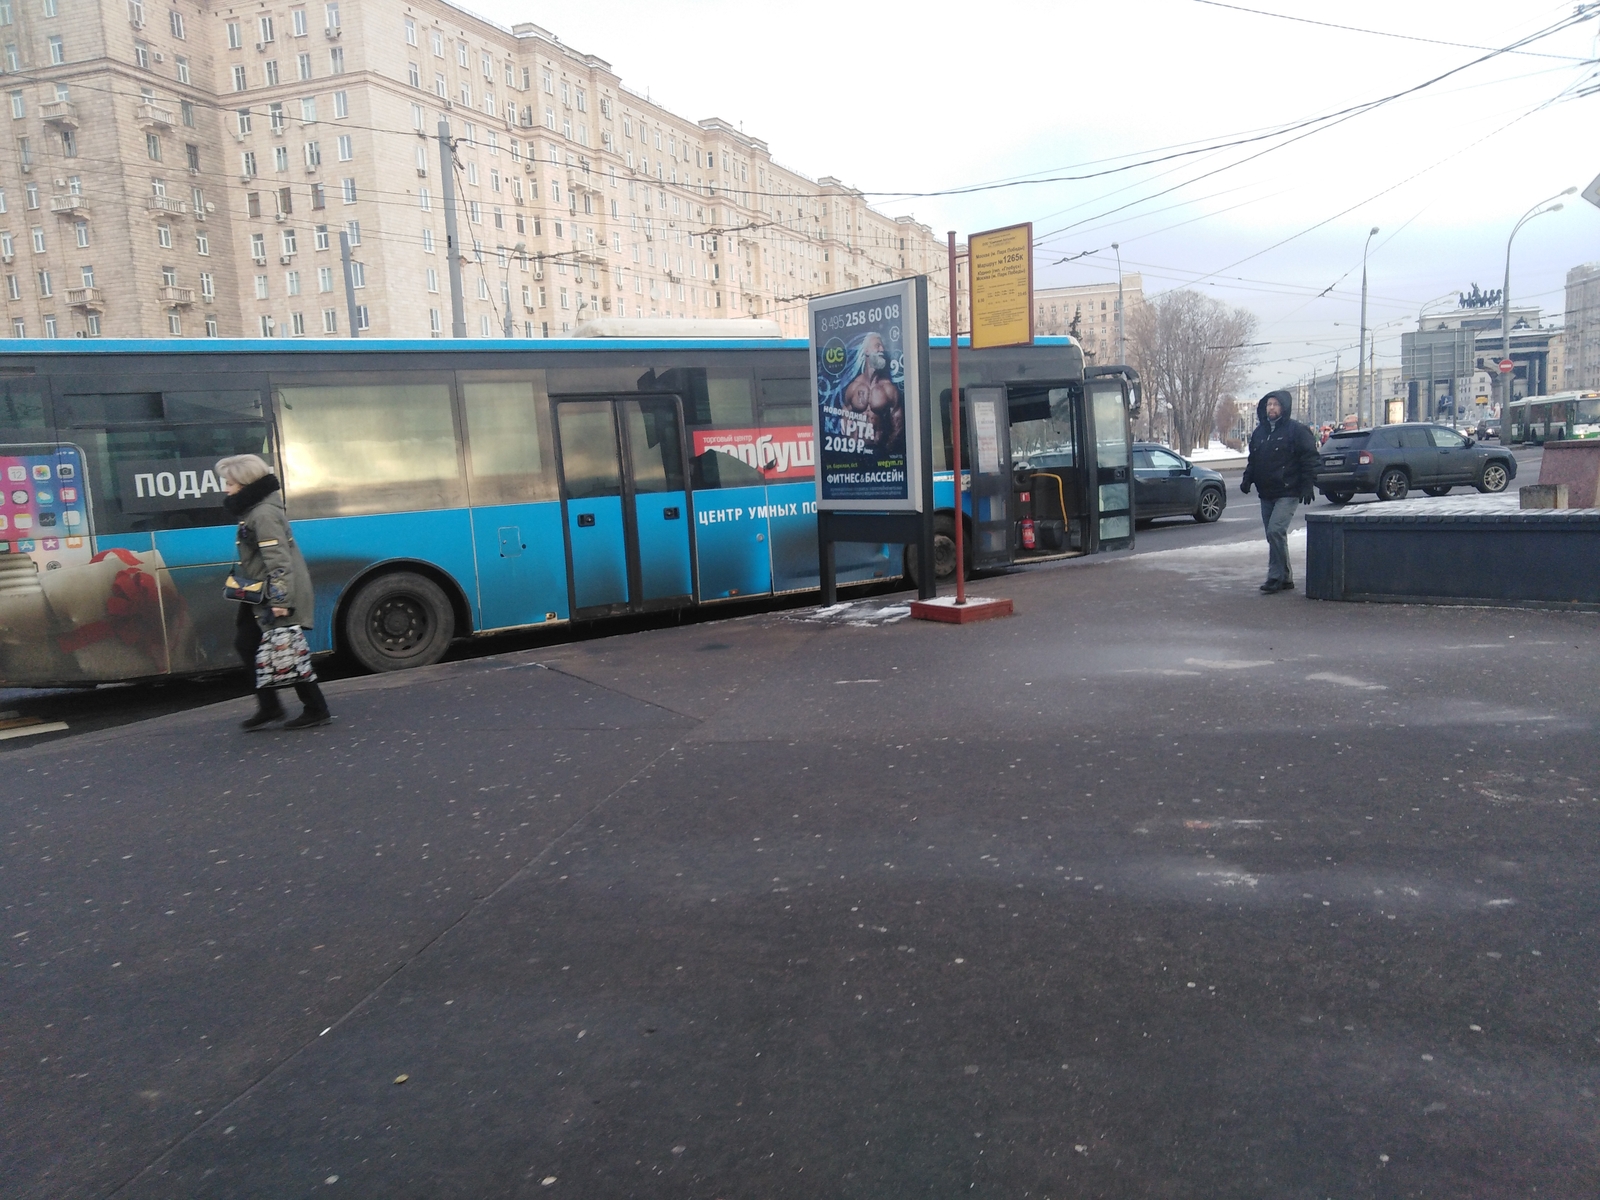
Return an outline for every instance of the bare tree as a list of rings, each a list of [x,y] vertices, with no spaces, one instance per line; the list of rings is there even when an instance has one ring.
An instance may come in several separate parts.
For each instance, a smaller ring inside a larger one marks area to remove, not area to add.
[[[1189,288],[1151,297],[1131,313],[1130,351],[1142,380],[1147,404],[1163,403],[1169,410],[1174,443],[1181,455],[1209,441],[1218,401],[1224,394],[1242,389],[1249,364],[1249,343],[1256,328],[1256,317],[1246,310],[1229,306]]]

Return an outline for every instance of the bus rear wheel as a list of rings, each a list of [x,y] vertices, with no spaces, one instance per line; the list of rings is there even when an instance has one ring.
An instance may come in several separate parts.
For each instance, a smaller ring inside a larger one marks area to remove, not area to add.
[[[351,601],[345,613],[344,632],[347,648],[361,665],[376,673],[428,665],[440,661],[454,635],[454,616],[448,598],[436,582],[413,572],[396,572],[377,577],[364,584]]]
[[[954,581],[956,560],[954,516],[947,513],[940,513],[934,517],[934,578],[936,583]],[[913,543],[905,546],[904,557],[906,574],[913,584],[920,587],[921,580],[919,547]],[[965,577],[971,577],[972,550],[971,537],[964,538],[963,550],[966,563]]]

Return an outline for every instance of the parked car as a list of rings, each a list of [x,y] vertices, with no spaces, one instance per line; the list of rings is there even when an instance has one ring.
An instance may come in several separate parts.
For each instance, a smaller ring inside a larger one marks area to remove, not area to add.
[[[1217,472],[1190,462],[1162,444],[1133,443],[1131,452],[1134,477],[1134,509],[1136,520],[1141,526],[1158,517],[1185,516],[1202,523],[1216,522],[1226,507],[1226,488],[1222,476]]]
[[[1430,496],[1443,496],[1457,485],[1472,485],[1485,494],[1502,492],[1516,475],[1516,461],[1508,449],[1484,446],[1446,426],[1429,423],[1403,423],[1371,429],[1334,432],[1322,447],[1316,488],[1334,505],[1346,504],[1357,492],[1373,492],[1382,500],[1402,500],[1412,487],[1420,487]]]

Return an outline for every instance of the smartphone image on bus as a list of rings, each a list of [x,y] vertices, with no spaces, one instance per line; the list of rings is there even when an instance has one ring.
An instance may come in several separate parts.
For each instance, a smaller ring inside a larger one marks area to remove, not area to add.
[[[40,573],[88,563],[94,554],[91,512],[83,452],[77,445],[0,445],[0,555],[29,557]]]

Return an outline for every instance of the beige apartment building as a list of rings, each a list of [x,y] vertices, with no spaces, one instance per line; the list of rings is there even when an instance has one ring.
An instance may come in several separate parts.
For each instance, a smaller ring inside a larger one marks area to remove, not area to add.
[[[764,317],[803,337],[807,297],[927,273],[933,329],[948,330],[944,241],[909,217],[887,217],[834,177],[812,178],[774,162],[766,143],[717,118],[691,122],[628,90],[604,60],[575,50],[532,23],[507,29],[439,0],[329,0],[223,5],[125,0],[0,0],[0,86],[10,110],[12,154],[0,157],[0,253],[12,336],[350,336],[415,337],[451,335],[452,319],[440,121],[449,127],[467,336],[560,337],[588,317]],[[341,260],[340,233],[351,243],[348,268]]]
[[[1116,281],[1035,290],[1035,332],[1040,335],[1074,334],[1082,344],[1086,359],[1093,363],[1110,364],[1119,362],[1118,327],[1119,290]],[[1121,302],[1125,303],[1129,320],[1143,301],[1141,276],[1136,273],[1122,276]],[[1131,326],[1125,325],[1125,334],[1131,338]]]

